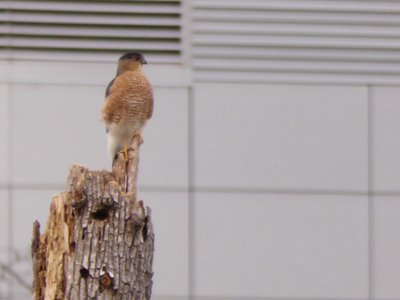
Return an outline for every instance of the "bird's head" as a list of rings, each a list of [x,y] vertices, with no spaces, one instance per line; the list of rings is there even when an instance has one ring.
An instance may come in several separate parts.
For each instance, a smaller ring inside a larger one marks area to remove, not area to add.
[[[133,71],[139,69],[140,69],[143,64],[147,64],[147,62],[144,57],[144,55],[138,52],[128,52],[119,58],[117,74],[118,75],[126,71]]]

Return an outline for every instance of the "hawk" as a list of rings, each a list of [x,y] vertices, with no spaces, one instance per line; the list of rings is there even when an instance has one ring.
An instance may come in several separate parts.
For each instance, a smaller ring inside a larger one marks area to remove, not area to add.
[[[141,135],[141,130],[147,121],[151,118],[153,110],[153,94],[151,85],[148,80],[143,71],[143,64],[147,63],[143,55],[137,52],[129,52],[119,58],[116,77],[109,83],[106,89],[105,102],[102,111],[102,117],[106,125],[107,141],[107,146],[109,154],[112,158],[113,164],[118,153],[122,150],[125,154],[127,160],[127,153],[133,138],[137,134]]]

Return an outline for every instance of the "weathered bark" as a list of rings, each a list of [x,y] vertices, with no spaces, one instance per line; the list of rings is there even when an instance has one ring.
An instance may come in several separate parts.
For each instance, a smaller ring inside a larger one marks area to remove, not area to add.
[[[142,202],[137,199],[136,182],[141,138],[139,135],[134,138],[127,162],[121,153],[114,165],[112,173],[105,171],[91,171],[84,167],[75,165],[71,168],[67,183],[67,191],[53,197],[46,231],[40,236],[38,223],[34,223],[34,231],[32,243],[32,251],[34,275],[33,288],[34,292],[33,299],[124,299],[145,300],[150,299],[152,284],[152,265],[154,246],[154,236],[152,226],[150,209],[145,210]]]

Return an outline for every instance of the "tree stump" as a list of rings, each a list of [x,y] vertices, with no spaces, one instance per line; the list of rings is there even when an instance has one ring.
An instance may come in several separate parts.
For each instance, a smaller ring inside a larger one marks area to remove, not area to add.
[[[53,197],[46,229],[40,236],[38,221],[33,225],[32,253],[34,277],[33,284],[33,299],[123,299],[146,300],[150,299],[152,287],[152,266],[154,247],[154,238],[150,208],[144,209],[143,202],[137,199],[137,185],[136,185],[141,137],[136,135],[128,152],[128,161],[121,152],[114,164],[112,172],[104,171],[91,171],[82,166],[76,165],[72,166],[68,178],[66,191]]]

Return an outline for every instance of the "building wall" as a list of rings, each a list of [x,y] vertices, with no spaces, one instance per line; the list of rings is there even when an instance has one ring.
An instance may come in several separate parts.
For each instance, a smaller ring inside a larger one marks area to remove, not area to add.
[[[156,235],[154,300],[190,299],[201,300],[311,299],[322,300],[356,299],[400,300],[400,222],[398,216],[400,209],[400,134],[399,19],[400,5],[395,1],[336,1],[289,1],[221,1],[195,0],[182,2],[182,64],[151,63],[145,68],[155,90],[155,112],[145,129],[139,174],[140,196],[152,209]],[[92,169],[110,169],[104,130],[100,115],[106,85],[115,73],[115,63],[49,59],[30,59],[16,51],[14,59],[0,59],[0,267],[9,266],[27,282],[31,281],[30,243],[33,220],[38,219],[44,229],[52,195],[63,191],[70,166],[76,162]],[[15,279],[0,272],[0,299],[31,299],[29,295]]]
[[[140,196],[153,209],[156,237],[154,291],[155,299],[177,299],[192,295],[209,300],[215,297],[253,299],[258,297],[276,299],[400,299],[400,290],[398,286],[400,237],[398,233],[399,187],[400,164],[395,161],[400,147],[398,114],[400,87],[391,86],[278,84],[191,82],[190,72],[179,67],[157,65],[149,67],[147,71],[155,89],[155,113],[145,130],[140,169]],[[104,129],[99,117],[105,86],[114,73],[114,64],[82,64],[47,62],[3,61],[0,88],[1,139],[0,198],[1,263],[10,265],[29,282],[31,277],[29,254],[32,221],[37,218],[44,228],[52,195],[63,191],[69,167],[74,163],[84,164],[93,169],[109,169],[110,162],[106,155]],[[21,299],[26,295],[14,279],[7,283],[0,281],[1,298]]]
[[[107,156],[106,149],[105,131],[100,112],[107,83],[115,74],[115,64],[81,64],[49,62],[3,62],[1,66],[3,70],[0,87],[1,95],[1,152],[2,156],[0,178],[1,196],[0,201],[2,216],[1,237],[1,262],[9,265],[18,271],[26,281],[31,282],[30,243],[33,220],[38,219],[44,230],[52,196],[64,190],[69,168],[74,163],[84,164],[92,169],[110,169],[111,161]],[[146,128],[145,143],[142,148],[140,179],[141,194],[146,204],[154,208],[154,214],[157,236],[157,255],[155,262],[157,285],[154,292],[161,294],[188,295],[188,218],[188,145],[188,77],[185,71],[175,67],[149,67],[149,75],[154,86],[156,105],[153,119]],[[22,290],[13,279],[10,286],[0,281],[0,298],[22,299]],[[172,245],[169,241],[171,233],[180,239]],[[175,271],[175,276],[170,276],[171,267]]]

